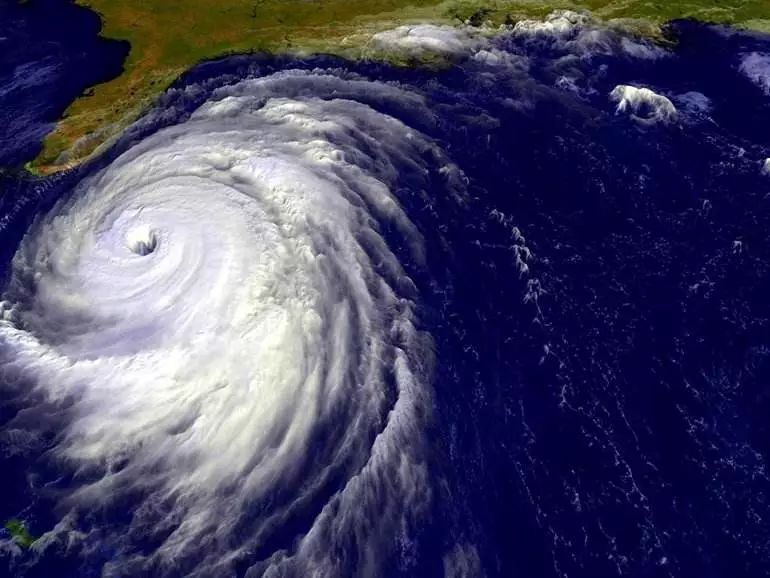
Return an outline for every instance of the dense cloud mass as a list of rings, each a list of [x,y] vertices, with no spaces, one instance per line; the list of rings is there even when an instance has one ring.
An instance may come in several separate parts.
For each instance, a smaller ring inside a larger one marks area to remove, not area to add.
[[[77,508],[139,492],[143,500],[130,525],[166,534],[158,551],[131,564],[165,564],[190,558],[204,574],[238,556],[248,535],[257,542],[304,502],[316,498],[336,475],[345,478],[293,554],[326,574],[337,574],[340,562],[329,542],[361,535],[356,556],[365,568],[378,556],[377,535],[397,535],[431,497],[420,447],[420,428],[429,415],[430,342],[414,328],[414,286],[380,232],[382,225],[395,230],[415,262],[423,260],[421,237],[391,192],[401,170],[421,171],[416,160],[433,148],[423,135],[353,99],[360,93],[400,96],[388,86],[292,71],[223,87],[185,123],[157,132],[84,182],[29,233],[15,257],[0,328],[3,349],[13,351],[12,365],[24,369],[51,404],[70,404],[71,423],[55,454],[64,461],[94,471],[67,501]],[[264,517],[244,523],[242,511],[268,508]],[[279,552],[267,565],[293,564]],[[266,507],[266,495],[282,507]],[[454,168],[445,166],[448,181]]]
[[[527,576],[597,578],[634,575],[689,576],[741,559],[735,576],[752,578],[769,565],[761,497],[770,486],[752,398],[742,397],[767,360],[766,313],[748,294],[766,295],[767,246],[752,230],[764,230],[769,148],[760,60],[751,38],[720,61],[703,52],[724,36],[709,29],[673,29],[690,36],[679,53],[580,14],[561,10],[545,19],[496,28],[414,25],[376,34],[370,46],[376,51],[441,61],[442,67],[405,68],[328,58],[232,57],[190,71],[100,159],[59,181],[40,181],[30,198],[54,197],[22,232],[0,304],[0,460],[24,459],[30,471],[21,494],[42,535],[27,552],[0,539],[0,555],[18,577],[37,578],[66,561],[72,575],[137,576]],[[745,107],[736,107],[723,90],[735,88],[745,94]],[[731,75],[731,82],[715,81],[712,69]],[[10,212],[0,234],[14,228]]]
[[[611,28],[598,22],[587,14],[566,10],[557,10],[542,20],[522,20],[516,23],[512,30],[513,36],[523,40],[529,45],[544,45],[562,51],[561,58],[568,61],[575,57],[588,58],[604,55],[624,55],[643,60],[654,60],[668,56],[665,51],[651,43],[635,38],[622,28]]]
[[[446,25],[442,26],[426,24],[410,26],[406,25],[372,35],[371,47],[397,55],[402,54],[413,57],[418,57],[426,55],[456,56],[469,55],[478,45],[485,44],[478,28],[468,27],[460,28]]]
[[[670,99],[645,87],[638,87],[623,85],[618,85],[610,94],[610,98],[617,103],[617,112],[627,114],[639,123],[646,124],[661,122],[674,122],[677,117],[677,111]]]

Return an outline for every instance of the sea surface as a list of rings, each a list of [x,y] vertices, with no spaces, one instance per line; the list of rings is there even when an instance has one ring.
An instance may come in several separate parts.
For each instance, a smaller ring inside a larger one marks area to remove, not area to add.
[[[30,2],[20,3],[11,1],[0,4],[0,96],[3,104],[0,114],[0,166],[7,167],[21,164],[35,157],[40,150],[42,138],[48,133],[70,103],[90,87],[115,77],[122,71],[122,64],[129,50],[128,43],[98,37],[101,24],[98,15],[91,11],[60,0],[36,0]]]
[[[382,224],[379,229],[414,286],[403,293],[416,304],[416,325],[432,342],[433,369],[421,387],[431,390],[430,417],[419,431],[431,500],[374,563],[387,576],[521,576],[565,578],[643,577],[756,578],[770,573],[770,298],[770,178],[761,168],[770,151],[770,95],[741,66],[748,54],[770,54],[770,38],[684,21],[671,22],[666,29],[668,48],[630,48],[621,34],[581,20],[568,34],[500,34],[442,69],[400,68],[321,56],[303,59],[238,56],[201,64],[181,77],[150,113],[100,157],[71,172],[44,180],[7,172],[0,182],[0,269],[8,283],[12,256],[34,218],[71,194],[76,184],[117,162],[121,154],[168,127],[182,126],[203,103],[224,99],[221,88],[291,70],[308,75],[307,83],[287,89],[285,98],[348,99],[395,120],[432,143],[418,160],[393,160],[393,195],[422,237],[424,256],[415,256],[397,225]],[[35,537],[54,531],[41,549],[0,546],[0,574],[19,577],[70,576],[128,575],[121,565],[159,549],[165,536],[138,537],[130,517],[141,499],[129,493],[108,508],[80,509],[75,526],[53,531],[70,509],[59,501],[60,493],[79,484],[78,468],[49,458],[60,442],[63,417],[30,410],[43,401],[18,389],[28,379],[18,367],[5,372],[0,408],[0,519],[23,518]],[[99,23],[88,13],[57,2],[1,9],[17,20],[0,34],[16,48],[0,54],[0,120],[0,162],[16,166],[32,156],[49,124],[82,88],[117,73],[126,47],[95,38]],[[356,473],[349,463],[229,567],[233,575],[258,575],[277,551],[291,557],[321,511]],[[617,85],[648,87],[677,107],[676,121],[658,122],[642,109],[642,121],[618,110],[609,95]],[[319,84],[322,75],[360,84],[343,95]],[[180,567],[134,566],[136,575],[184,575]],[[326,433],[320,428],[307,450],[323,454]],[[604,37],[600,46],[578,42],[586,29]],[[339,555],[354,576],[358,560],[340,547]],[[25,412],[49,417],[51,425],[26,423]],[[51,25],[51,6],[74,26]],[[365,88],[369,82],[389,87],[393,92]],[[374,528],[379,512],[367,511]]]

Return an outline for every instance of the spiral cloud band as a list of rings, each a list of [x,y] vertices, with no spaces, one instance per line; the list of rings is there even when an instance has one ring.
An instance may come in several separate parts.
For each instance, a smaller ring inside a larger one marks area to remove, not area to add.
[[[122,552],[111,571],[115,576],[174,570],[207,576],[254,556],[269,539],[271,548],[252,572],[339,574],[353,555],[360,571],[375,573],[374,562],[430,501],[419,431],[429,412],[430,343],[415,327],[415,288],[386,237],[398,238],[402,257],[417,265],[423,260],[421,236],[393,194],[398,180],[409,174],[414,195],[426,170],[415,162],[435,148],[423,135],[360,101],[410,98],[393,86],[309,71],[288,71],[219,88],[186,122],[156,132],[84,182],[28,233],[14,260],[11,280],[2,305],[0,347],[12,352],[10,364],[34,382],[36,392],[70,416],[54,456],[77,472],[62,500],[75,519],[79,512],[123,499],[138,500],[127,535],[107,535],[95,526],[92,537]],[[134,552],[133,542],[150,539],[158,545],[145,554]],[[455,169],[446,164],[442,172],[449,179]],[[311,520],[299,520],[315,507]]]
[[[606,26],[588,16],[560,10],[547,18],[499,28],[413,25],[377,33],[368,47],[374,60],[243,55],[200,64],[189,71],[107,151],[76,171],[19,185],[18,214],[0,224],[5,253],[0,305],[0,459],[10,493],[5,513],[38,540],[0,535],[0,559],[14,576],[225,577],[612,575],[712,567],[701,555],[728,535],[755,539],[723,543],[722,559],[733,563],[735,548],[767,544],[762,521],[730,517],[729,501],[764,495],[755,483],[761,462],[746,450],[742,398],[723,396],[727,381],[697,382],[710,365],[693,364],[681,386],[659,373],[680,343],[679,361],[703,358],[702,313],[717,310],[719,290],[742,312],[759,311],[733,294],[738,278],[764,295],[759,244],[744,233],[766,221],[767,100],[755,73],[768,47],[748,41],[718,60],[706,48],[726,41],[720,31],[673,22],[686,50],[657,46],[618,25]],[[669,432],[691,431],[693,422],[713,424],[686,437],[698,448],[721,448],[704,461],[698,451],[683,478]],[[385,54],[442,64],[437,67],[396,67],[375,59]],[[684,534],[668,521],[706,511]],[[678,338],[667,323],[680,317],[696,321]],[[663,403],[672,424],[654,432]],[[742,317],[726,334],[743,340]],[[674,412],[685,396],[693,395],[685,413]],[[714,482],[713,470],[738,483]],[[745,99],[745,110],[734,109],[735,94]],[[720,469],[737,455],[739,469]],[[709,491],[692,493],[692,479]],[[721,328],[711,344],[721,350]]]

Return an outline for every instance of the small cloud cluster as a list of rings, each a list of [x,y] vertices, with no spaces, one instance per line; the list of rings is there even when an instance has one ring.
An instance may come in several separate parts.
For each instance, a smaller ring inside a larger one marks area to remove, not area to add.
[[[751,52],[743,57],[739,68],[743,74],[747,77],[770,97],[770,53]]]
[[[677,111],[672,101],[668,98],[645,87],[636,87],[628,85],[618,85],[610,94],[610,99],[617,104],[616,113],[628,115],[640,124],[647,125],[659,123],[671,123],[677,121]]]

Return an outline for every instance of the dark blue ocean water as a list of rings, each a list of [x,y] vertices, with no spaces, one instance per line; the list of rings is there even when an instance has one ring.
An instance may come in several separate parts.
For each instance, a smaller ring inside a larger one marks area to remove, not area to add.
[[[34,197],[39,198],[51,183],[41,182],[29,187],[20,168],[24,163],[32,160],[42,149],[42,140],[72,101],[91,87],[118,75],[129,48],[128,43],[98,37],[101,26],[99,18],[94,12],[61,0],[32,0],[23,4],[13,0],[1,0],[0,5],[0,215],[7,235],[0,244],[0,259],[5,260],[14,250],[18,233],[29,220],[30,212],[20,206]],[[18,226],[8,222],[19,218]]]
[[[579,94],[553,87],[564,51],[547,43],[528,46],[514,39],[500,41],[500,48],[529,55],[530,69],[496,73],[470,61],[440,71],[396,69],[370,63],[354,64],[323,57],[302,60],[237,57],[199,65],[176,84],[203,86],[201,92],[168,94],[158,106],[167,113],[126,135],[116,148],[78,171],[45,182],[9,177],[1,186],[17,208],[0,233],[0,256],[4,267],[31,217],[68,191],[74,181],[104,165],[137,139],[185,116],[225,79],[264,74],[288,67],[332,69],[343,68],[372,79],[396,81],[428,98],[435,118],[429,122],[403,107],[373,99],[366,103],[430,135],[469,178],[470,200],[462,206],[443,196],[437,165],[435,204],[412,204],[406,187],[399,197],[427,239],[429,270],[405,262],[422,293],[421,324],[436,340],[435,419],[426,435],[437,480],[434,509],[405,555],[382,562],[389,575],[440,576],[446,551],[459,544],[456,560],[467,560],[472,575],[585,578],[644,577],[754,578],[770,574],[770,420],[770,180],[758,168],[770,151],[770,98],[737,70],[742,53],[770,50],[770,39],[718,30],[686,21],[669,26],[673,55],[661,60],[642,60],[620,55],[595,55],[570,61],[569,68],[593,90]],[[615,111],[606,95],[618,84],[648,85],[672,95],[698,91],[711,99],[710,111],[685,114],[678,124],[643,127]],[[24,515],[35,534],[51,529],[57,518],[27,472],[35,456],[0,456],[0,518]],[[91,552],[87,561],[61,548],[27,566],[22,559],[4,559],[11,576],[95,576],[114,551]],[[269,546],[279,548],[308,521],[296,520],[292,528],[277,532]],[[18,412],[11,399],[0,404],[0,426]]]
[[[22,4],[12,0],[3,0],[0,4],[0,103],[0,167],[14,167],[34,158],[39,152],[42,139],[69,104],[89,87],[117,76],[121,72],[123,61],[128,52],[128,43],[98,37],[101,24],[97,15],[91,11],[60,0],[33,0]]]

